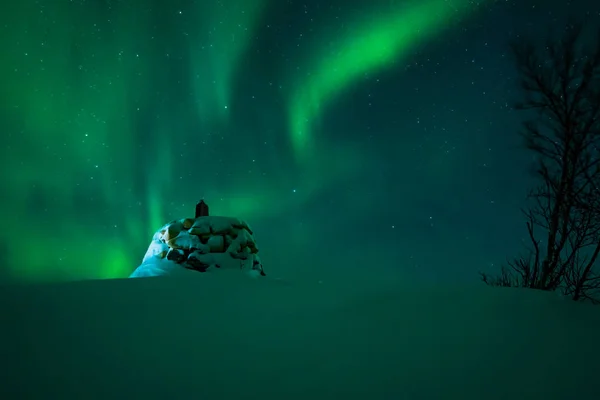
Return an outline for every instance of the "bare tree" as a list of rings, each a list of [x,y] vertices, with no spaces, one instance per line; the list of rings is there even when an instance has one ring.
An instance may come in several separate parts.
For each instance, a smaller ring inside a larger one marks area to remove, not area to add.
[[[589,299],[596,302],[600,293],[600,276],[597,264],[600,246],[600,31],[592,48],[584,46],[583,23],[574,23],[567,26],[562,36],[554,41],[551,35],[545,47],[536,46],[531,42],[520,40],[510,44],[517,65],[524,101],[516,105],[516,109],[533,111],[534,117],[523,124],[522,136],[527,149],[536,155],[535,169],[539,184],[529,195],[528,207],[522,210],[525,217],[530,244],[527,257],[517,257],[503,266],[498,276],[480,275],[485,283],[496,286],[517,286],[549,291],[558,290],[576,300]]]

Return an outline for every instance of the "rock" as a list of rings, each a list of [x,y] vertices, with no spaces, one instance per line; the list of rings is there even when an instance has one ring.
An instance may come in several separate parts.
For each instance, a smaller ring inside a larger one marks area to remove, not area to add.
[[[230,246],[233,241],[233,240],[232,236],[228,235],[225,235],[224,238],[224,247],[227,248]]]
[[[197,236],[189,234],[188,231],[181,231],[179,235],[166,243],[172,248],[191,249],[198,248],[201,244],[200,240]]]
[[[188,259],[184,264],[185,269],[186,268],[191,269],[201,272],[206,272],[207,270],[210,266],[208,265],[203,264],[199,261],[195,259]]]
[[[248,260],[249,256],[251,253],[248,247],[241,247],[236,243],[232,243],[232,245],[228,248],[227,252],[229,253],[232,258],[243,260]]]
[[[201,254],[209,254],[211,251],[210,246],[206,244],[200,243],[195,249],[195,251],[199,252]]]
[[[185,261],[187,257],[186,256],[185,252],[181,249],[177,249],[171,248],[166,255],[166,258],[171,261],[178,263]]]
[[[217,216],[206,216],[202,217],[179,219],[164,225],[154,234],[149,247],[139,268],[143,269],[162,261],[176,269],[183,268],[204,272],[210,268],[239,269],[249,269],[256,272],[256,276],[265,275],[262,265],[258,256],[258,250],[251,230],[247,223],[237,218]],[[142,276],[137,274],[131,276]]]
[[[258,249],[254,241],[250,241],[252,242],[248,242],[248,247],[251,251],[254,254],[258,253]]]
[[[210,221],[211,232],[214,234],[225,234],[231,231],[232,227],[231,222],[229,218],[221,217],[212,217]]]
[[[224,237],[222,236],[213,236],[209,238],[208,239],[207,244],[210,249],[210,252],[216,252],[221,253],[225,251],[224,242]]]
[[[157,231],[153,236],[152,241],[155,242],[162,242],[164,233],[165,233],[166,229],[167,228]]]
[[[236,255],[241,249],[240,244],[235,240],[233,240],[229,246],[227,248],[226,252],[231,254],[235,253]]]
[[[254,254],[253,258],[253,262],[252,269],[261,271],[260,272],[261,277],[262,276],[266,276],[266,274],[263,269],[261,261],[258,255],[256,254]]]
[[[192,269],[197,270],[201,272],[205,272],[209,267],[214,266],[219,267],[215,265],[214,258],[209,254],[203,254],[197,251],[193,251],[187,258],[186,263]]]
[[[195,221],[190,229],[189,233],[196,235],[202,235],[209,234],[211,233],[210,222],[209,218],[212,218],[210,217],[200,217],[195,220]]]
[[[161,240],[157,239],[152,241],[149,246],[142,260],[146,260],[152,257],[157,256],[160,258],[164,258],[167,253],[170,247]]]
[[[231,253],[239,253],[248,249],[248,252],[257,254],[258,250],[252,237],[249,232],[245,230],[241,230],[236,238],[232,240],[232,243],[228,247],[227,251]],[[243,255],[240,254],[238,258],[245,259]]]
[[[201,243],[205,245],[207,244],[208,240],[211,236],[209,235],[201,235],[203,236],[198,236],[200,240]]]
[[[178,236],[179,234],[183,229],[183,225],[182,223],[178,221],[174,221],[174,222],[167,226],[167,227],[163,236],[163,240],[168,243],[171,240]]]
[[[253,234],[253,231],[248,224],[244,221],[239,220],[235,219],[237,220],[236,223],[232,223],[232,227],[240,229],[243,229],[247,231],[251,234]]]

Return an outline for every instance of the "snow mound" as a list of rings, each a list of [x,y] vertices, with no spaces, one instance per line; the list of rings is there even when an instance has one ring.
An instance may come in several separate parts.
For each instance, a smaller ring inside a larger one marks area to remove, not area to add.
[[[259,275],[265,275],[253,235],[253,231],[247,223],[237,218],[217,216],[205,216],[192,219],[191,218],[172,221],[161,228],[155,233],[140,266],[129,277],[169,276],[181,273],[182,268],[203,272],[222,268],[229,269],[248,269],[255,272]]]
[[[362,399],[561,400],[570,399],[585,400],[598,399],[597,362],[600,358],[600,315],[596,307],[567,301],[540,291],[482,287],[391,287],[364,291],[365,278],[344,287],[331,284],[303,284],[281,285],[269,277],[249,281],[232,269],[211,276],[190,272],[185,278],[104,280],[42,286],[0,288],[2,310],[0,399],[246,399],[279,400]]]

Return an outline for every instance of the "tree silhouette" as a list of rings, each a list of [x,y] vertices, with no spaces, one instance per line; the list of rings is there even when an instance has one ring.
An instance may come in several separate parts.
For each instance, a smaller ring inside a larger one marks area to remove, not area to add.
[[[530,110],[531,118],[525,122],[521,133],[527,149],[535,155],[535,172],[539,183],[529,194],[528,206],[522,210],[525,217],[530,245],[526,257],[517,257],[507,263],[496,277],[481,273],[482,280],[489,285],[524,287],[549,291],[559,291],[575,300],[589,299],[597,303],[600,292],[600,275],[597,266],[600,246],[600,30],[592,47],[584,45],[583,23],[570,23],[557,41],[551,34],[545,46],[536,46],[532,41],[520,40],[510,43],[518,71],[523,100],[514,107],[519,110]]]

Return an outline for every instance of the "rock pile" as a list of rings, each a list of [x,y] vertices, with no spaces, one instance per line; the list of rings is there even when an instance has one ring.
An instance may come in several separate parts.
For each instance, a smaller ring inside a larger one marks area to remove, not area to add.
[[[169,260],[185,268],[203,272],[213,268],[249,268],[256,271],[261,275],[265,275],[258,253],[252,230],[247,223],[237,218],[214,216],[203,216],[196,218],[190,218],[172,221],[161,228],[154,234],[152,241],[145,255],[140,268],[147,262],[157,258]]]

